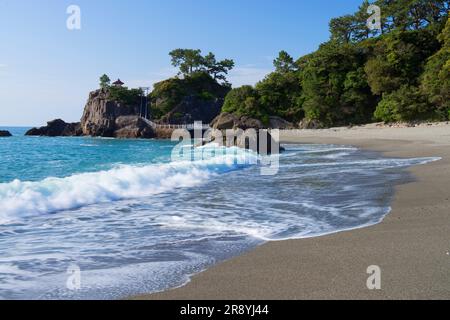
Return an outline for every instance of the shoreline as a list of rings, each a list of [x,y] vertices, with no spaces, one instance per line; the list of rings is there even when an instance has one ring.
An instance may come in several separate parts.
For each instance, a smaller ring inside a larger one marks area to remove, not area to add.
[[[380,223],[366,227],[313,238],[269,242],[245,254],[220,263],[192,277],[186,285],[159,293],[138,296],[131,299],[210,300],[279,299],[450,299],[450,242],[448,236],[450,232],[450,195],[447,189],[450,181],[450,124],[440,124],[435,126],[403,128],[389,127],[380,128],[373,125],[351,128],[337,128],[318,130],[296,130],[284,133],[281,139],[284,143],[324,143],[352,145],[362,149],[377,151],[388,157],[442,157],[440,161],[408,168],[408,172],[412,173],[414,180],[396,186],[391,205],[392,210]],[[367,268],[372,265],[380,266],[382,274],[382,290],[367,290]]]

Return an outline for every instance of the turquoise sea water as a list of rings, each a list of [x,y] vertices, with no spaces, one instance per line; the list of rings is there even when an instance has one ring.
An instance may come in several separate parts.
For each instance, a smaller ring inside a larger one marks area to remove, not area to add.
[[[26,130],[25,128],[4,128],[10,130],[14,137],[1,140],[1,150],[0,183],[8,182],[18,179],[26,181],[37,181],[49,177],[66,177],[77,173],[92,172],[111,169],[121,164],[139,165],[144,164],[166,162],[170,160],[171,151],[174,143],[167,141],[157,141],[135,140],[131,142],[124,140],[63,137],[51,138],[29,137],[22,137]]]
[[[349,146],[323,145],[290,145],[280,159],[279,172],[273,176],[261,176],[259,164],[238,164],[233,161],[244,156],[256,160],[258,156],[237,148],[232,156],[186,162],[172,162],[170,157],[175,143],[168,141],[99,139],[84,137],[52,138],[23,136],[25,128],[8,128],[15,137],[0,139],[0,298],[31,299],[103,299],[120,298],[135,294],[159,291],[184,284],[192,273],[196,273],[219,261],[235,256],[267,241],[311,237],[372,225],[381,221],[390,210],[389,205],[394,185],[408,178],[404,168],[438,159],[390,159]],[[80,290],[74,290],[66,285],[74,266],[81,270]]]

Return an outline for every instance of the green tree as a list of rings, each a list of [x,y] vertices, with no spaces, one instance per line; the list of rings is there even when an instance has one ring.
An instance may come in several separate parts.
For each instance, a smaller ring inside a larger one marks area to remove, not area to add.
[[[450,118],[450,20],[447,20],[446,26],[438,38],[442,45],[441,49],[436,53],[430,57],[425,67],[425,71],[422,76],[421,89],[423,94],[427,95],[429,102],[437,106],[437,113],[440,115],[441,119]]]
[[[191,75],[195,72],[199,71],[203,65],[203,58],[201,55],[201,50],[185,49],[175,49],[168,54],[171,56],[171,61],[173,66],[179,68],[181,74],[185,75]]]
[[[111,82],[110,78],[105,74],[104,74],[100,77],[99,81],[100,79],[100,88],[104,89],[109,87]]]
[[[130,89],[126,87],[119,87],[113,86],[109,88],[110,94],[110,98],[115,101],[127,106],[135,106],[140,104],[141,102],[141,98],[144,92],[140,89]]]
[[[152,114],[155,119],[160,119],[179,105],[187,97],[190,99],[196,97],[202,100],[207,100],[224,99],[226,95],[230,90],[228,86],[220,84],[207,73],[205,72],[199,72],[183,79],[175,78],[171,78],[155,84],[153,90],[150,95]]]
[[[302,101],[302,89],[298,72],[275,72],[270,74],[262,81],[255,86],[259,96],[259,103],[261,108],[270,116],[278,116],[290,121],[298,121],[303,118]]]
[[[433,119],[435,115],[432,105],[428,104],[425,98],[417,87],[405,85],[399,89],[391,93],[387,93],[383,94],[383,98],[380,102],[374,114],[376,119],[388,122],[403,121],[407,121],[425,119]]]
[[[359,7],[357,12],[353,15],[347,15],[337,18],[331,19],[329,26],[330,31],[331,35],[331,40],[336,41],[342,44],[353,42],[360,42],[367,39],[371,36],[375,36],[379,35],[379,30],[370,30],[367,25],[367,22],[370,16],[368,10],[370,3],[368,0],[364,0],[362,4]]]
[[[223,106],[222,111],[238,115],[239,116],[247,116],[261,119],[265,113],[261,108],[258,102],[259,98],[258,92],[251,86],[243,86],[238,88],[232,89],[227,95]]]
[[[384,25],[387,30],[399,29],[404,31],[409,30],[419,30],[431,24],[442,20],[450,8],[450,1],[446,0],[378,0],[374,3],[379,6],[380,6],[383,17]]]
[[[363,41],[367,39],[371,36],[375,36],[379,35],[379,30],[370,30],[367,25],[367,21],[370,17],[368,11],[370,4],[369,0],[364,0],[362,4],[359,6],[358,11],[354,14],[353,36],[353,40],[357,42]]]
[[[331,35],[331,39],[340,43],[348,43],[352,40],[355,29],[354,30],[355,24],[355,17],[351,15],[347,15],[342,17],[332,19],[329,24],[330,31]]]
[[[273,63],[276,69],[276,72],[282,73],[286,73],[294,71],[298,68],[297,67],[295,63],[293,58],[285,51],[284,50],[280,52],[277,58],[275,59]]]
[[[365,68],[370,86],[374,94],[380,95],[383,93],[389,93],[398,90],[401,86],[405,84],[417,86],[419,78],[423,70],[426,59],[438,49],[439,45],[432,31],[428,29],[422,29],[424,30],[408,31],[395,30],[379,39],[373,44],[373,54],[366,64]]]
[[[170,52],[172,65],[180,69],[180,74],[187,76],[191,76],[196,73],[203,72],[208,74],[213,77],[214,80],[220,80],[226,83],[226,76],[230,70],[234,68],[235,64],[233,60],[229,59],[218,61],[213,53],[210,53],[204,57],[201,55],[201,50],[185,49],[177,49]]]
[[[253,88],[248,86],[232,90],[227,97],[223,110],[241,115],[264,117],[275,115],[294,121],[304,118],[318,121],[325,126],[363,123],[377,119],[387,121],[408,121],[416,119],[432,119],[450,117],[450,85],[449,38],[450,28],[447,24],[450,0],[364,0],[356,13],[333,19],[330,23],[331,40],[320,46],[318,50],[306,56],[300,58],[295,62],[284,50],[274,62],[277,71],[270,74]],[[372,31],[366,26],[370,14],[366,11],[371,3],[380,6],[382,32]]]
[[[307,119],[320,121],[326,125],[342,125],[350,123],[359,123],[369,121],[375,108],[377,100],[371,93],[363,68],[366,58],[364,51],[357,46],[352,44],[342,45],[332,41],[321,46],[310,58],[304,69],[302,77],[303,93],[304,102],[303,107]]]
[[[233,69],[235,65],[234,61],[230,59],[226,59],[219,61],[217,61],[215,55],[211,52],[203,58],[203,64],[208,74],[210,74],[215,80],[219,80],[226,81],[226,75],[227,75],[229,71]]]

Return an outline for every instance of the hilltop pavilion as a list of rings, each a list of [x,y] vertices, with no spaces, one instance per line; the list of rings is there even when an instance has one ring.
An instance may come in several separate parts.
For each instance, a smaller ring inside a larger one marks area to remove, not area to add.
[[[125,84],[119,79],[112,84],[116,87],[121,87]]]

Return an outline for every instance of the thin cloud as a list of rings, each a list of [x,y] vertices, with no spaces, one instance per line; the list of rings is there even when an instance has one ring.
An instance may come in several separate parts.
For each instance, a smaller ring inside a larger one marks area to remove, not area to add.
[[[274,70],[269,69],[246,66],[244,67],[236,67],[235,69],[231,70],[228,76],[228,80],[233,84],[233,87],[237,87],[245,85],[254,85],[258,82],[264,79],[267,75]]]

